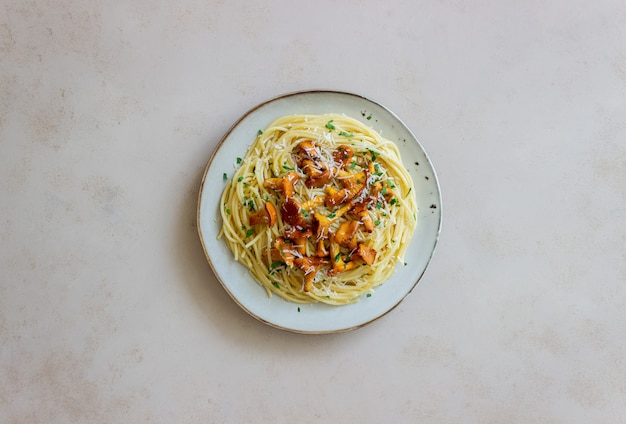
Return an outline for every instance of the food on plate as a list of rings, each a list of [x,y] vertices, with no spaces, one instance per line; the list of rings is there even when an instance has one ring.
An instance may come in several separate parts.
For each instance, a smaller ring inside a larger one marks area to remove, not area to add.
[[[247,267],[255,280],[264,287],[269,295],[274,293],[289,301],[302,303],[321,302],[333,305],[351,304],[386,281],[404,261],[404,254],[417,224],[417,209],[411,177],[403,165],[396,145],[360,121],[340,114],[294,115],[281,117],[258,133],[246,153],[234,161],[237,168],[222,192],[220,208],[222,226],[219,236],[224,239],[236,259]]]

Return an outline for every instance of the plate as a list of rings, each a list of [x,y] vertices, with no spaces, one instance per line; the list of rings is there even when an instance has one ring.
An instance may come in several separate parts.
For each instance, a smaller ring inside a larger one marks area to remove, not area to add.
[[[343,92],[318,90],[285,94],[262,103],[245,113],[226,133],[211,156],[203,176],[199,196],[197,216],[199,234],[205,254],[219,282],[236,303],[251,316],[275,328],[300,333],[335,333],[356,329],[372,322],[394,309],[414,288],[424,273],[435,250],[441,226],[442,214],[440,189],[435,171],[423,147],[403,122],[390,110],[378,103],[359,95]],[[396,272],[369,297],[364,296],[355,304],[336,306],[321,304],[299,304],[286,301],[275,295],[268,297],[265,289],[254,280],[245,266],[235,261],[224,240],[217,238],[222,224],[219,209],[220,196],[225,185],[224,174],[231,175],[235,172],[236,157],[243,157],[259,130],[263,130],[276,119],[284,115],[301,114],[322,114],[339,113],[359,120],[380,133],[383,137],[396,143],[400,151],[403,162],[413,179],[419,211],[417,227],[405,256],[405,264],[398,264]]]

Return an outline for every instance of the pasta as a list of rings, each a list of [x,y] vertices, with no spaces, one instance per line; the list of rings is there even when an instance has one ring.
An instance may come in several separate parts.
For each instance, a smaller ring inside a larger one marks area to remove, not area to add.
[[[393,274],[398,263],[403,263],[406,249],[417,224],[417,209],[411,177],[403,165],[396,145],[359,121],[340,114],[296,115],[280,117],[257,135],[244,157],[237,159],[237,169],[223,190],[220,208],[222,227],[218,237],[224,238],[235,259],[247,267],[255,280],[265,288],[269,296],[276,294],[289,301],[301,303],[322,302],[333,305],[342,305],[355,302],[365,293],[370,293]]]

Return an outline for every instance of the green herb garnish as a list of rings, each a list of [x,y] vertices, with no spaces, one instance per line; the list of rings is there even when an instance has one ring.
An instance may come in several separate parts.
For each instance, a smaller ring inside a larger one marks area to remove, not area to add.
[[[271,263],[270,269],[272,269],[272,270],[283,265],[285,263],[280,261],[275,261]]]
[[[325,127],[330,130],[335,130],[336,128],[333,123],[333,120],[331,120],[326,123]]]

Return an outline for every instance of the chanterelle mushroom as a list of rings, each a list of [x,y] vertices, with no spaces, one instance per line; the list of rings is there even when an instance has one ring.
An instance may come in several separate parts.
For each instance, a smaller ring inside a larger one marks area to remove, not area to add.
[[[267,224],[271,227],[276,223],[277,217],[277,212],[275,206],[270,202],[265,202],[264,209],[256,212],[249,217],[250,225]]]
[[[377,252],[374,249],[364,245],[364,244],[360,243],[358,246],[357,253],[361,258],[367,265],[372,265],[376,257]]]
[[[327,237],[329,229],[331,224],[331,220],[327,217],[319,213],[315,212],[313,216],[313,227],[315,231],[316,240],[321,240]]]
[[[347,271],[355,267],[355,261],[345,262],[341,253],[340,246],[335,239],[335,235],[332,233],[330,233],[330,260],[332,264],[332,269],[328,271],[328,275],[332,276],[336,275],[341,272]]]
[[[335,235],[335,241],[341,245],[345,246],[352,250],[357,247],[357,240],[355,236],[359,225],[359,221],[344,221],[339,227]]]
[[[293,227],[285,231],[285,237],[292,241],[299,254],[304,255],[306,254],[306,240],[313,235],[311,229],[300,229]]]
[[[345,168],[352,158],[354,153],[352,148],[347,145],[340,145],[337,149],[333,154],[334,161],[338,164],[340,168]]]
[[[271,254],[272,252],[272,259],[278,261],[286,263],[289,267],[293,267],[295,256],[294,246],[291,242],[286,240],[282,237],[279,237],[275,240]]]
[[[314,161],[316,161],[320,159],[319,149],[314,145],[312,141],[308,140],[304,141],[303,141],[298,144],[298,148],[305,154],[305,156]]]
[[[316,274],[322,265],[326,264],[327,260],[323,258],[315,257],[301,257],[294,260],[296,266],[304,272],[304,281],[303,290],[306,292],[310,292],[313,288],[313,282]]]
[[[286,199],[283,203],[281,207],[281,214],[283,221],[293,226],[298,226],[302,225],[303,221],[303,217],[301,205],[293,198],[291,197]]]
[[[284,177],[274,178],[266,178],[263,183],[264,188],[278,191],[282,191],[285,198],[289,198],[293,196],[294,192],[294,187],[295,183],[299,180],[300,176],[294,171],[289,171]]]

